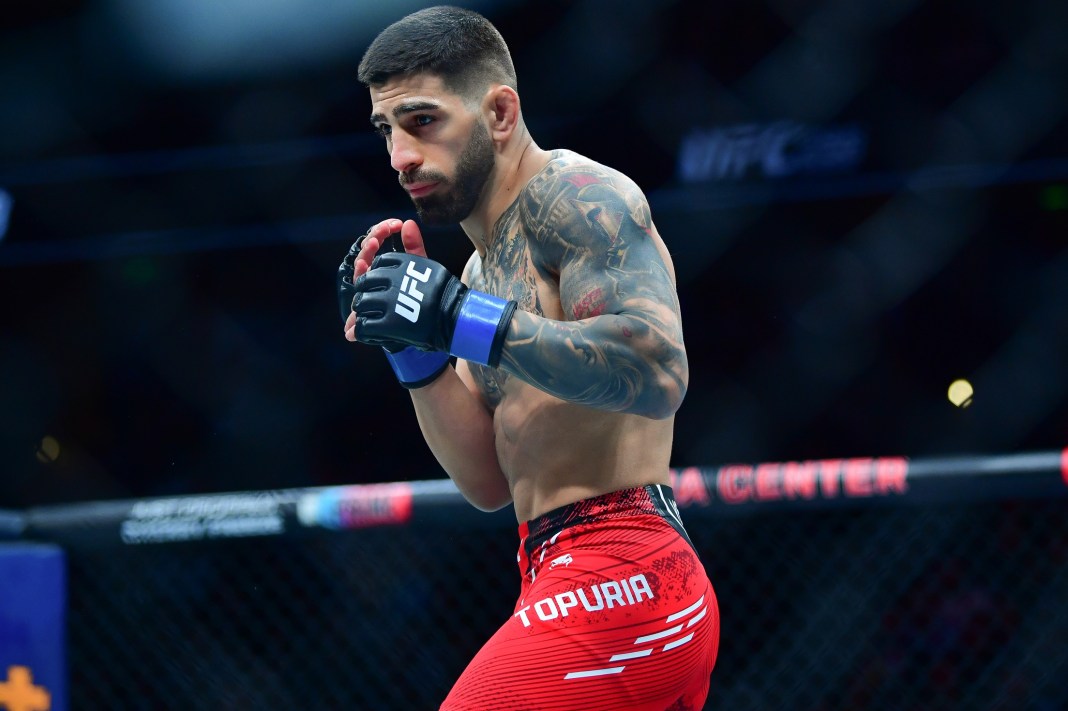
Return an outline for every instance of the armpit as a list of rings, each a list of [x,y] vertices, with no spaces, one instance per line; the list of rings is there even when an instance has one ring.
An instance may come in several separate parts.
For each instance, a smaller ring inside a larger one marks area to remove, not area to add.
[[[466,263],[461,275],[461,282],[466,285],[472,288],[484,288],[484,280],[482,276],[482,263],[477,252],[473,252],[471,256]]]

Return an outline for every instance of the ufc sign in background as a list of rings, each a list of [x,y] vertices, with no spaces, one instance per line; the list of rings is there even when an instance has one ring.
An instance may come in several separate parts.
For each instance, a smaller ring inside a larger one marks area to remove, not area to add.
[[[15,711],[67,711],[65,648],[64,628],[66,599],[66,577],[64,553],[58,546],[26,543],[0,544],[0,708]]]

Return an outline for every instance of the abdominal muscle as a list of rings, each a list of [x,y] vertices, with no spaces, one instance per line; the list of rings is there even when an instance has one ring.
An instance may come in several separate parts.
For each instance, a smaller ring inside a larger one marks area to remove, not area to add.
[[[668,483],[673,419],[655,420],[633,415],[602,411],[562,401],[514,378],[507,386],[494,412],[494,427],[498,460],[509,484],[518,521],[525,521],[567,504],[609,492],[642,485]]]

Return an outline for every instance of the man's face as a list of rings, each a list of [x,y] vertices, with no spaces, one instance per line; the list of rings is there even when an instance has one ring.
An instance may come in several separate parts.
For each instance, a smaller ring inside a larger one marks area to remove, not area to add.
[[[470,215],[479,201],[483,189],[495,166],[495,152],[488,130],[477,112],[465,105],[461,97],[447,90],[439,77],[424,74],[390,80],[384,85],[371,88],[372,110],[371,122],[384,138],[400,183],[408,192],[421,219],[428,223],[458,223]]]

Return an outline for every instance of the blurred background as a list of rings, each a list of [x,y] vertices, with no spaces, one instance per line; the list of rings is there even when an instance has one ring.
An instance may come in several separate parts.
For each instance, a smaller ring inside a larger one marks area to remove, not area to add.
[[[1068,126],[1068,3],[1051,0],[740,0],[656,2],[470,0],[501,29],[514,54],[525,117],[540,146],[570,148],[626,172],[644,188],[677,268],[691,370],[690,391],[677,419],[673,467],[713,467],[734,462],[903,456],[917,462],[973,454],[967,465],[925,469],[963,499],[782,509],[687,508],[688,527],[721,599],[723,639],[708,709],[1068,709],[1068,525],[1063,496],[1036,500],[1010,488],[982,498],[965,489],[993,455],[1046,451],[1043,473],[1057,487],[1068,459]],[[334,289],[335,269],[352,241],[380,218],[415,216],[367,122],[371,102],[355,75],[361,53],[381,28],[428,3],[405,0],[40,0],[0,15],[0,512],[79,501],[433,479],[443,476],[423,442],[408,400],[379,351],[343,340]],[[322,527],[269,538],[219,538],[141,546],[124,526],[142,515],[127,505],[45,510],[27,537],[61,542],[69,579],[67,651],[72,708],[315,708],[432,709],[516,599],[514,517],[473,513],[340,534]],[[471,248],[458,228],[426,231],[432,256],[459,271]],[[975,388],[968,407],[953,404],[946,390],[960,378]],[[272,496],[222,498],[241,517]],[[354,492],[356,519],[389,498]],[[106,538],[87,532],[93,519],[109,520]]]
[[[497,23],[514,53],[525,116],[539,145],[574,149],[631,175],[644,189],[677,265],[691,369],[691,387],[678,419],[673,465],[682,466],[819,457],[1007,452],[1062,447],[1068,425],[1068,5],[1054,0],[987,1],[747,0],[645,2],[488,0],[465,3]],[[42,0],[0,17],[0,462],[0,506],[15,507],[71,500],[429,478],[441,475],[417,431],[408,401],[379,352],[343,340],[334,293],[334,270],[352,240],[379,218],[415,216],[367,122],[370,98],[354,76],[364,48],[384,25],[430,2],[299,2],[295,0]],[[471,248],[458,228],[430,232],[432,256],[459,270]],[[947,386],[960,377],[975,385],[973,404],[960,409],[947,400]]]

